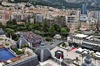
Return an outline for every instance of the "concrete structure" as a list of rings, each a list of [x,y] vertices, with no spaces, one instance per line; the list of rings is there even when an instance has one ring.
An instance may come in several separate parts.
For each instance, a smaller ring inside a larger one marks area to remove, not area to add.
[[[66,20],[65,16],[59,16],[52,19],[49,19],[49,21],[50,27],[55,24],[57,24],[61,26],[65,26],[66,24]]]
[[[42,15],[40,14],[36,14],[36,22],[42,22]]]
[[[25,43],[25,46],[27,43],[28,47],[31,47],[30,43],[24,38],[22,34],[21,35],[16,44],[17,44],[17,47],[21,49]]]
[[[31,13],[26,13],[16,12],[12,12],[11,16],[11,20],[14,19],[16,19],[16,21],[25,20],[27,20],[29,18],[33,18],[33,14]]]
[[[100,11],[94,11],[94,18],[98,19],[97,20],[97,26],[100,31]]]
[[[80,21],[87,21],[87,15],[86,14],[82,14],[80,17]]]
[[[14,3],[2,2],[2,5],[7,6],[15,6],[15,3]]]
[[[31,56],[30,56],[26,58],[20,60],[13,63],[8,64],[7,66],[37,66],[39,63],[37,56],[38,55],[33,55]]]
[[[0,35],[4,35],[5,34],[3,30],[2,29],[1,27],[0,30]]]
[[[78,16],[66,16],[66,24],[70,22],[73,23],[74,22],[78,22],[79,18]]]
[[[84,3],[83,5],[82,3],[81,14],[86,14],[86,4]]]
[[[92,61],[89,51],[88,52],[88,53],[84,63],[83,62],[81,66],[94,66],[92,62]]]
[[[45,44],[43,40],[42,39],[41,46],[37,49],[36,53],[38,57],[38,60],[41,62],[43,62],[51,58],[52,58],[51,52],[45,47]]]
[[[56,39],[61,39],[61,35],[57,34],[53,37]]]

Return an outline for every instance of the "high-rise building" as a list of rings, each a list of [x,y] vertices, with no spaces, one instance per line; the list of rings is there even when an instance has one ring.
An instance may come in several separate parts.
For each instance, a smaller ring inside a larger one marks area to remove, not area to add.
[[[42,22],[42,15],[40,14],[36,14],[36,22]]]
[[[87,21],[87,13],[86,8],[86,4],[84,4],[86,3],[82,4],[81,13],[80,17],[80,21]]]
[[[81,14],[86,14],[86,4],[84,3],[83,5],[82,3]]]

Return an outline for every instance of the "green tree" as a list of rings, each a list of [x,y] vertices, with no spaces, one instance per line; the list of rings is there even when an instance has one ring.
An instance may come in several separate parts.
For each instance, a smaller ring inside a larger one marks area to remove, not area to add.
[[[5,30],[8,35],[15,33],[14,32],[14,30],[9,28],[6,28]]]
[[[12,22],[13,25],[16,25],[17,24],[16,19],[13,19]]]
[[[44,32],[48,32],[49,24],[47,19],[44,19],[43,24],[43,30]]]
[[[46,41],[51,41],[52,39],[50,37],[46,37]]]
[[[20,27],[21,30],[24,30],[28,27]]]
[[[16,42],[18,39],[18,38],[17,34],[12,34],[12,40],[13,38]]]
[[[3,26],[1,22],[0,24],[0,28],[4,27]]]
[[[38,30],[35,30],[34,33],[38,34],[42,33]]]
[[[63,41],[62,46],[63,47],[67,47],[67,46]]]
[[[68,31],[64,28],[61,28],[61,34],[62,36],[66,36],[67,32]]]
[[[53,37],[56,33],[54,26],[53,26],[49,29],[50,35],[51,36]]]
[[[12,25],[16,25],[17,24],[16,19],[11,19],[13,20],[9,20],[7,23],[8,26]]]
[[[59,32],[60,32],[61,28],[61,26],[57,24],[55,24],[53,25],[56,31]]]
[[[12,29],[16,29],[17,27],[17,25],[12,25],[11,27]]]
[[[24,47],[21,52],[23,54],[25,50]]]
[[[32,30],[33,26],[31,24],[28,28],[28,30]]]
[[[64,28],[61,28],[61,32],[66,32],[68,31]]]

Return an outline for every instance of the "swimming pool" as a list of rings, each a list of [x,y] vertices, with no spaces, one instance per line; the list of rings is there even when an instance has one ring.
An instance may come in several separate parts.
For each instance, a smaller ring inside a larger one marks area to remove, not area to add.
[[[2,61],[15,57],[14,53],[12,52],[7,48],[1,48],[0,51],[0,60]]]

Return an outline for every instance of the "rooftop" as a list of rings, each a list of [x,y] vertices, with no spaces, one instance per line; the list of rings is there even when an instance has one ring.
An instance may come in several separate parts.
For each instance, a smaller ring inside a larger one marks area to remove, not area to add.
[[[89,35],[80,34],[76,34],[75,37],[84,38],[88,36]]]

